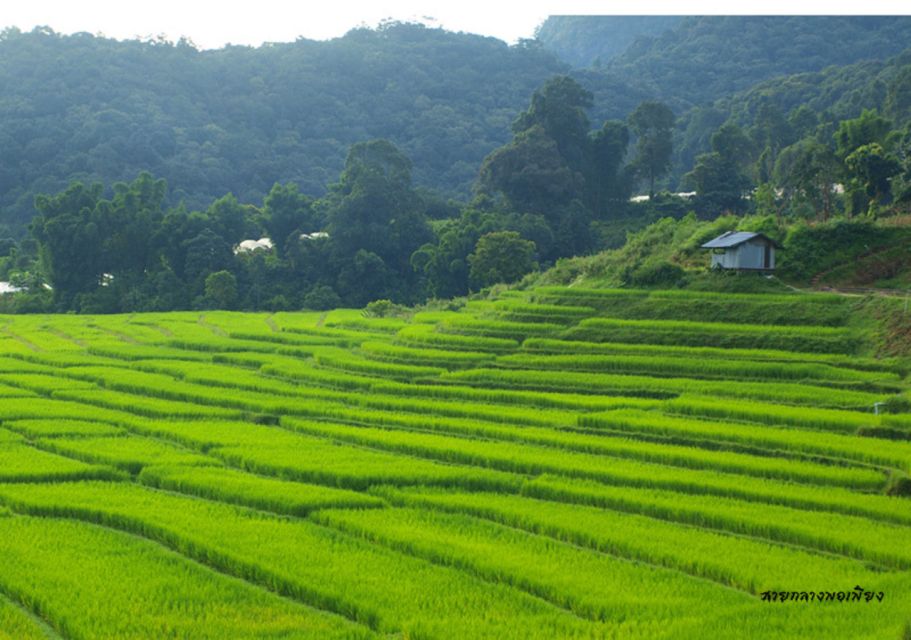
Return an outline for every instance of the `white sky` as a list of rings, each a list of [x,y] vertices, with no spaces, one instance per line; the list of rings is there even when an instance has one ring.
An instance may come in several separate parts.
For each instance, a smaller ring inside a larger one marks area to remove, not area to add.
[[[641,0],[637,2],[613,0],[514,0],[510,2],[417,0],[255,0],[94,0],[4,0],[0,12],[0,28],[14,26],[26,32],[37,26],[48,26],[61,33],[87,32],[120,39],[164,35],[172,41],[187,36],[200,48],[218,48],[227,43],[257,46],[265,42],[288,42],[300,37],[322,40],[341,36],[351,28],[364,25],[374,27],[385,18],[419,22],[452,30],[490,35],[512,43],[518,39],[532,37],[535,27],[551,14],[634,14],[815,14],[824,13],[907,14],[911,9],[898,0],[866,0],[861,6],[841,0],[769,0],[749,3],[713,0]]]

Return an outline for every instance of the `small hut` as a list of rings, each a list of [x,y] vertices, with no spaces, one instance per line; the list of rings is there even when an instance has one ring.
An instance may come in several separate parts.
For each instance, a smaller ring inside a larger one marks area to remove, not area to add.
[[[775,250],[783,248],[778,243],[761,233],[729,231],[702,245],[703,248],[712,250],[711,268],[742,270],[772,270],[775,266]]]

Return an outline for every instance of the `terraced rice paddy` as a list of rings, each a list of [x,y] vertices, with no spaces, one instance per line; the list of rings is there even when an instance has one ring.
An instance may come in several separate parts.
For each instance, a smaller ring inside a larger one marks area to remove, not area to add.
[[[407,318],[369,318],[359,312],[247,314],[225,312],[0,318],[0,638],[836,638],[909,638],[911,628],[911,498],[900,495],[911,470],[911,413],[873,414],[874,402],[900,410],[910,404],[908,361],[865,356],[873,335],[853,321],[851,300],[830,296],[728,296],[681,292],[602,291],[552,287],[469,304],[459,311],[424,311]]]

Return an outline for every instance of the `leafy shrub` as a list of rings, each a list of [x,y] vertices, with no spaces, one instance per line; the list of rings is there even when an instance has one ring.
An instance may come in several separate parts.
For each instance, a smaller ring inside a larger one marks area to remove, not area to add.
[[[645,264],[635,269],[629,269],[624,272],[623,278],[625,285],[636,287],[646,287],[659,286],[678,287],[685,281],[686,273],[681,267],[666,261],[653,261]]]
[[[408,311],[407,308],[402,305],[397,304],[387,299],[383,299],[373,301],[367,304],[363,312],[365,317],[371,317],[378,318],[399,316]]]
[[[827,224],[812,226],[801,224],[794,227],[789,231],[785,240],[785,250],[780,253],[778,259],[778,270],[787,277],[798,278],[808,278],[827,269],[855,260],[858,256],[871,251],[887,242],[892,235],[889,229],[876,226],[871,221],[855,220],[838,220]]]
[[[341,306],[341,300],[337,293],[330,287],[325,285],[316,285],[303,296],[301,305],[303,309],[321,311],[330,310]]]
[[[911,496],[911,478],[903,475],[893,475],[886,489],[887,495],[894,496]]]

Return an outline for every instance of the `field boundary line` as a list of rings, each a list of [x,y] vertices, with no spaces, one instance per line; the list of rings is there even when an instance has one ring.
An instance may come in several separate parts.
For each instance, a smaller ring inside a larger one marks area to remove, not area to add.
[[[582,541],[583,536],[576,536],[575,532],[555,529],[550,525],[530,522],[524,527],[520,517],[513,521],[509,516],[479,507],[464,510],[459,507],[429,502],[410,503],[408,497],[400,497],[385,491],[379,491],[372,494],[385,498],[393,505],[399,507],[430,509],[443,512],[475,517],[531,534],[537,535],[628,561],[676,571],[691,578],[708,581],[753,596],[758,595],[729,582],[724,582],[705,575],[692,573],[677,565],[655,562],[643,556],[635,554],[625,554],[599,548],[597,540],[592,540],[591,546]],[[672,521],[633,511],[626,511],[584,503],[557,501],[526,494],[517,494],[531,499],[555,502],[559,504],[594,508],[626,514],[638,515],[703,533],[709,532],[717,535],[795,550],[812,555],[827,558],[845,560],[877,568],[881,570],[897,573],[904,570],[887,566],[879,562],[867,559],[860,559],[824,549],[803,546],[796,543],[754,536],[722,529],[707,528],[681,521]]]
[[[53,625],[51,621],[22,604],[18,599],[11,595],[7,589],[0,585],[0,602],[6,602],[22,612],[27,618],[36,624],[44,635],[49,640],[68,640],[68,637],[61,632]]]
[[[83,507],[71,508],[64,506],[22,506],[4,501],[7,506],[16,513],[34,517],[51,518],[82,522],[151,542],[173,553],[187,561],[229,578],[240,581],[247,585],[273,594],[316,611],[337,616],[361,627],[381,634],[381,629],[348,615],[342,611],[317,605],[304,597],[307,592],[318,598],[320,593],[308,585],[301,588],[273,571],[260,568],[250,563],[249,559],[239,559],[238,566],[240,570],[235,573],[224,567],[231,554],[211,546],[201,546],[179,534],[154,524],[149,524],[133,516],[110,515],[102,511],[93,511]],[[367,610],[368,618],[376,618]],[[261,581],[256,581],[250,576],[257,576]],[[158,490],[150,487],[144,487],[149,490]],[[207,562],[198,558],[205,557]]]
[[[435,557],[416,548],[411,543],[393,540],[371,531],[355,529],[319,521],[316,523],[340,533],[361,539],[369,543],[436,565],[455,569],[476,579],[494,585],[504,584],[525,594],[562,610],[582,620],[598,622],[609,621],[594,615],[587,615],[570,607],[539,591],[539,587],[534,580],[525,578],[518,574],[506,573],[491,575],[487,571],[480,569],[469,560],[456,558]],[[490,522],[507,529],[586,552],[608,557],[629,564],[645,564],[655,568],[680,574],[689,579],[704,582],[736,592],[755,599],[755,595],[736,587],[684,572],[678,569],[638,559],[632,559],[579,545],[571,541],[559,539],[539,533],[519,528],[509,524],[459,512],[459,515],[465,515]]]
[[[11,331],[9,327],[10,322],[7,322],[2,328],[2,332],[6,334],[16,341],[22,344],[32,351],[38,352],[42,352],[43,350],[35,344],[23,337]]]

